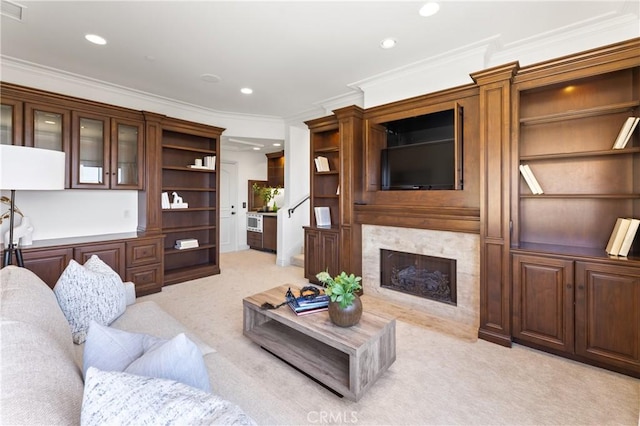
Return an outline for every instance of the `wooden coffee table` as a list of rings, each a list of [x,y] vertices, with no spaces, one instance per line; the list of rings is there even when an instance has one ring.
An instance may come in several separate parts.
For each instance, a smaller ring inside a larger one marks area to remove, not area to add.
[[[365,305],[361,320],[357,325],[347,328],[335,326],[330,320],[327,311],[300,316],[295,315],[287,305],[274,310],[264,310],[260,307],[265,301],[275,305],[284,301],[285,293],[289,287],[298,296],[299,290],[297,286],[283,285],[243,299],[244,335],[261,346],[339,394],[353,400],[358,401],[366,391],[396,359],[395,328],[395,319],[390,319],[367,311]]]

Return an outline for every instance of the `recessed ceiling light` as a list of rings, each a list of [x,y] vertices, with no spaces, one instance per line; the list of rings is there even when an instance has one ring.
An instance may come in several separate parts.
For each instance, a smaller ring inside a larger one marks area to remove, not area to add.
[[[273,143],[273,146],[278,147],[282,145],[279,143]]]
[[[380,46],[384,49],[390,49],[396,46],[397,42],[398,41],[392,38],[387,38],[383,40],[382,40],[380,44]]]
[[[434,2],[429,2],[425,4],[420,8],[419,13],[421,16],[426,17],[434,15],[439,11],[440,7],[438,3]]]
[[[259,151],[261,149],[258,147],[253,147],[253,150]]]
[[[221,78],[218,76],[213,74],[207,73],[203,74],[199,77],[204,81],[210,83],[217,83],[221,81]]]
[[[107,42],[103,37],[93,34],[87,34],[84,38],[92,43],[99,45],[103,45],[107,44]]]
[[[246,87],[245,88],[241,88],[241,93],[246,94],[252,94],[253,92],[254,91],[250,88]]]

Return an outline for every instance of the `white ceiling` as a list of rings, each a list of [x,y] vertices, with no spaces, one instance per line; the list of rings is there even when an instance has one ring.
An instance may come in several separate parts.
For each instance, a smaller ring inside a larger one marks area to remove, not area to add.
[[[622,13],[638,13],[639,1],[442,1],[439,14],[426,18],[418,15],[418,9],[425,2],[407,1],[197,1],[16,1],[24,7],[22,22],[2,15],[0,53],[6,58],[29,62],[217,111],[287,118],[317,108],[323,101],[353,93],[350,84],[495,36],[504,45],[582,22]],[[96,46],[83,39],[86,33],[100,34],[109,42],[104,46]],[[378,44],[385,37],[394,37],[399,42],[394,49],[382,50]],[[202,74],[213,74],[221,78],[217,83],[201,80]],[[252,95],[242,95],[239,89],[246,86],[255,90]]]

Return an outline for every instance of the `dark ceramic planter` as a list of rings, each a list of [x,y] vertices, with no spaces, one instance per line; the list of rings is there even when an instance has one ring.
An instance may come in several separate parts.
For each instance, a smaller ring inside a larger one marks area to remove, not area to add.
[[[330,320],[336,325],[342,327],[350,327],[358,323],[362,315],[362,302],[356,294],[353,303],[345,308],[341,308],[339,302],[330,302],[328,309]]]

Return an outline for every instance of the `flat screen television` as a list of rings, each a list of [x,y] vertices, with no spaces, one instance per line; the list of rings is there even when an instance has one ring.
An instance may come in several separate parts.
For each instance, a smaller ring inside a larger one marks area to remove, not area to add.
[[[386,129],[386,147],[381,152],[381,190],[451,190],[462,189],[461,164],[461,140],[462,136],[461,127],[462,108],[457,108],[415,117],[392,121],[382,124]],[[455,114],[456,109],[460,114]]]
[[[455,190],[455,154],[454,145],[450,139],[445,141],[427,142],[388,148],[382,150],[382,190],[388,190]]]

